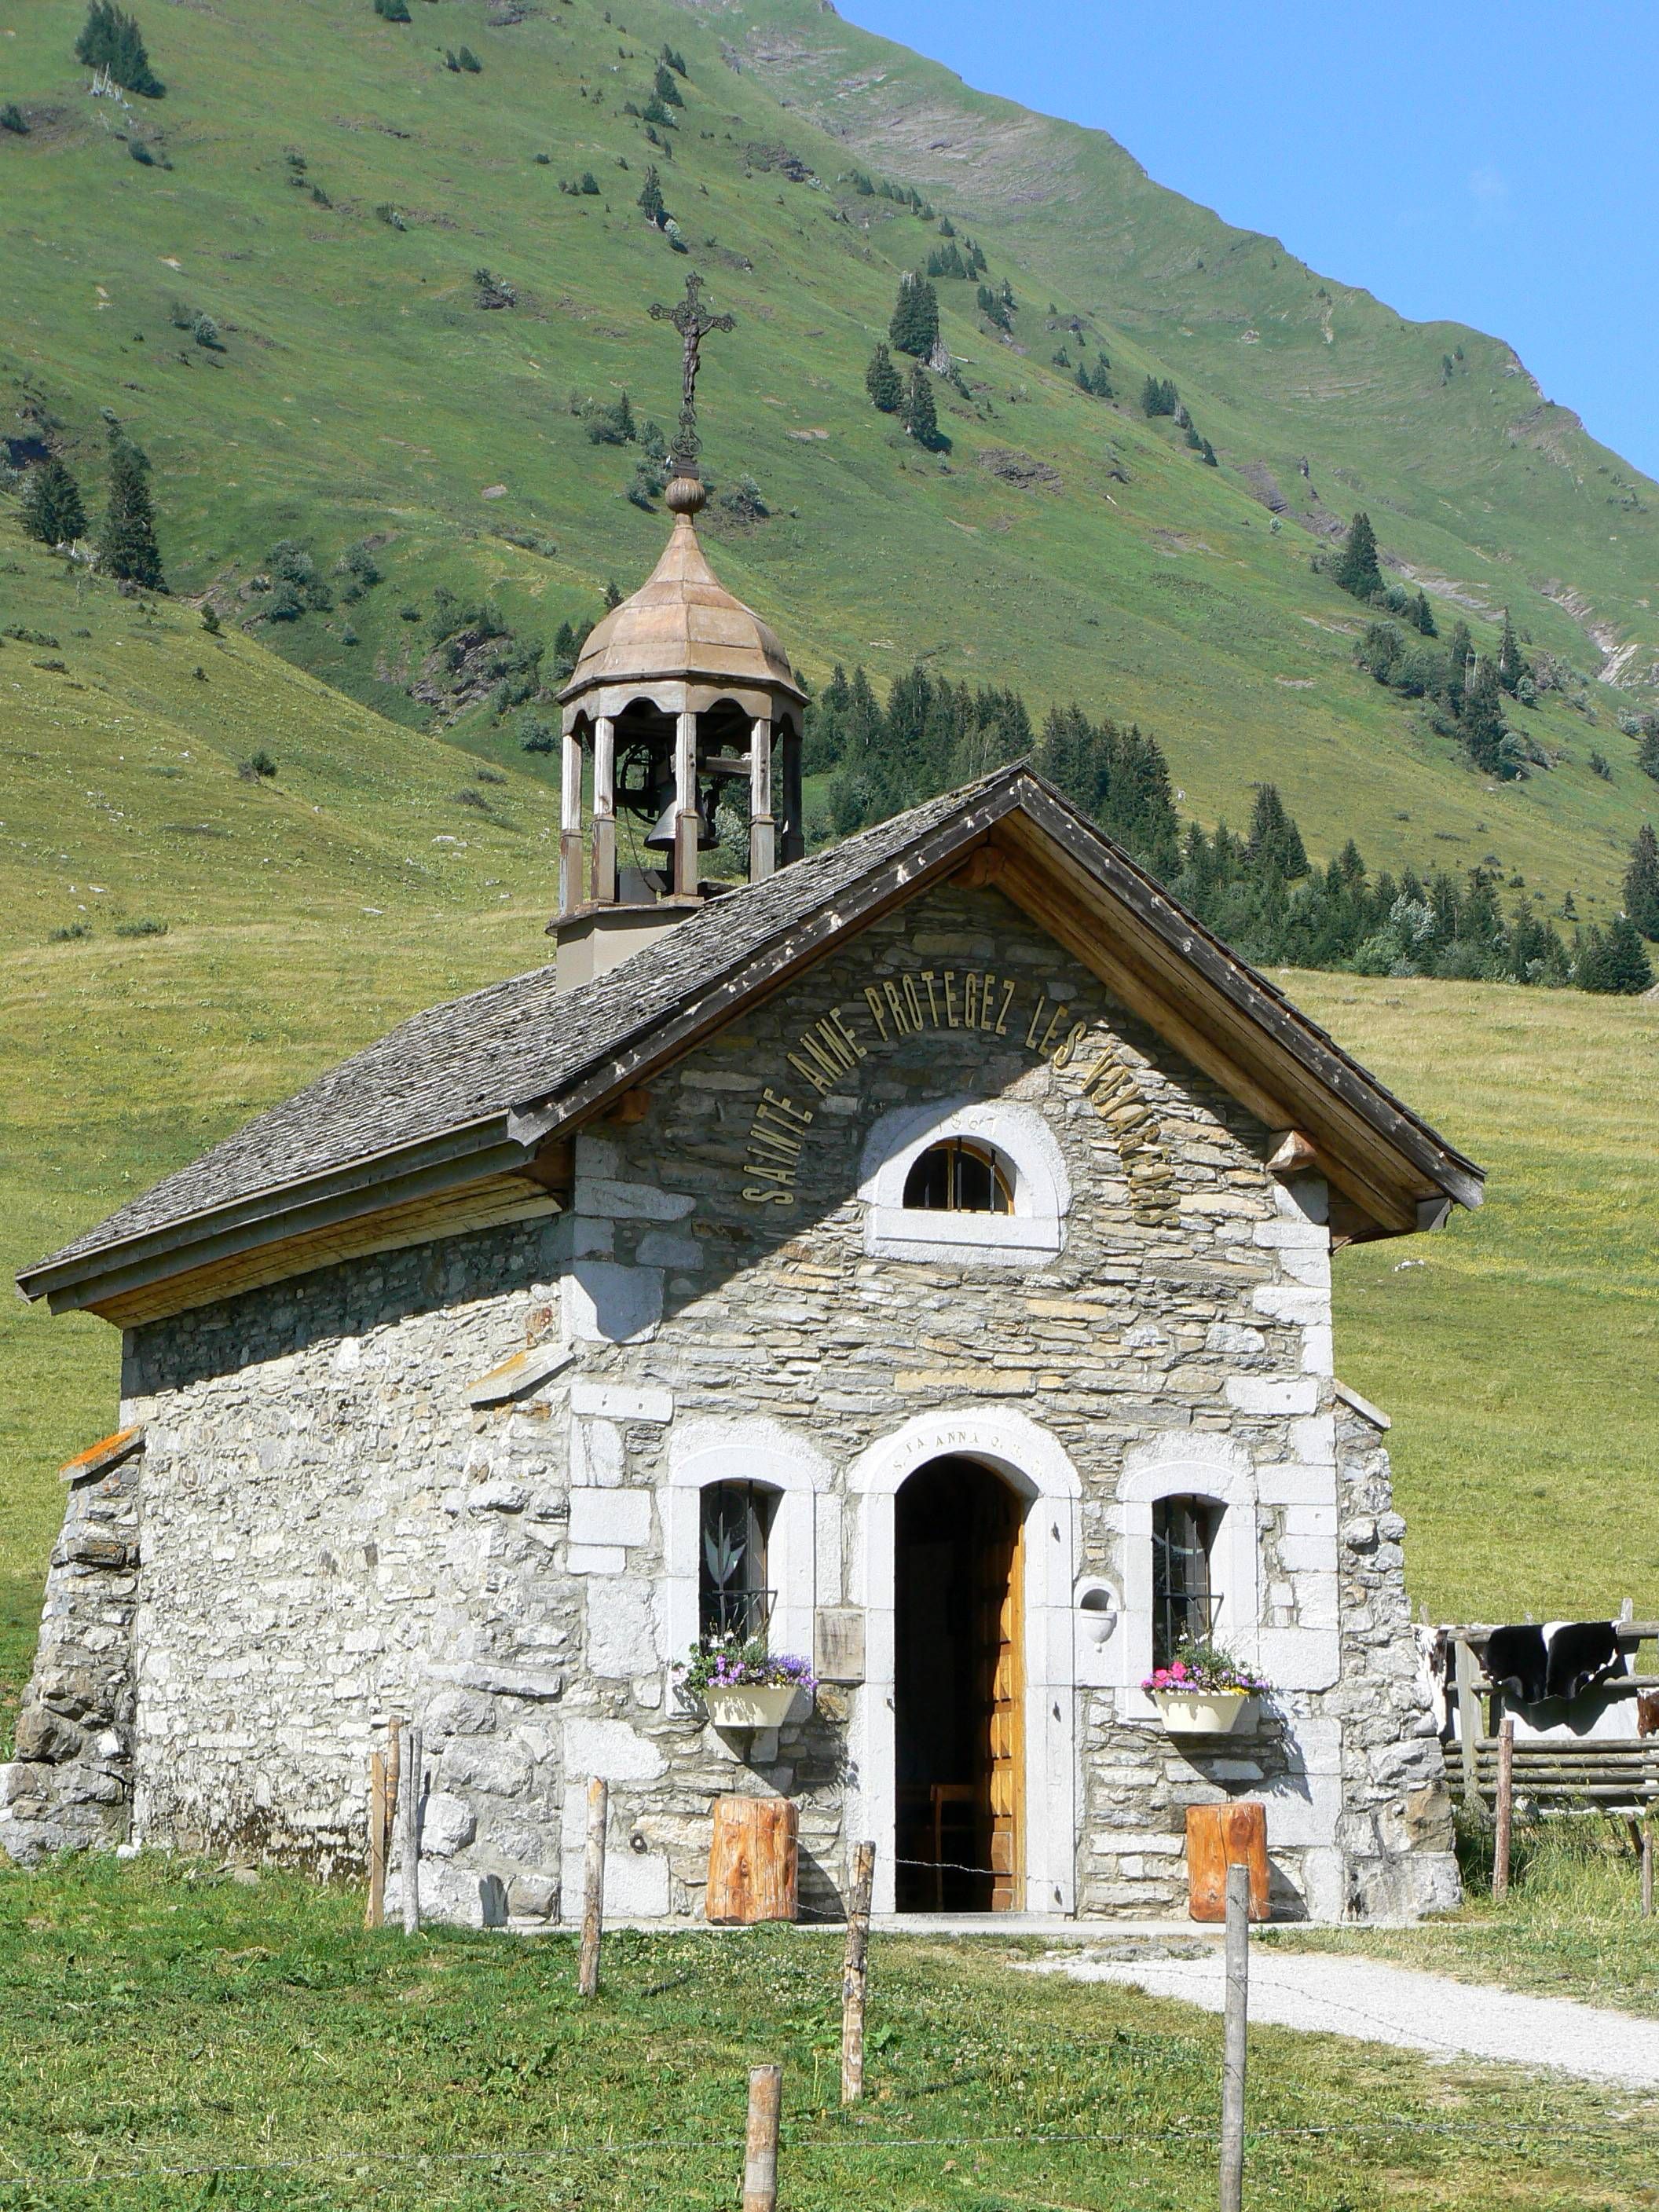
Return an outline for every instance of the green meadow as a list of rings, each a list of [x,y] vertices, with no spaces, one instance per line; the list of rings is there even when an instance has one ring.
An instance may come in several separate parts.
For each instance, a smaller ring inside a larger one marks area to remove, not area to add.
[[[908,2212],[1074,2212],[1109,2204],[1186,2212],[1214,2202],[1221,2032],[1218,2020],[1129,1990],[1019,1972],[1036,1947],[875,1936],[872,1948],[866,2100],[847,2113],[839,2107],[840,1933],[797,1929],[607,1937],[599,1996],[578,1998],[573,1939],[362,1930],[362,1893],[267,1874],[251,1887],[189,1863],[103,1861],[0,1879],[0,2047],[9,2069],[0,2207],[194,2206],[526,2208],[715,2208],[737,2201],[748,2068],[783,2065],[780,2202],[793,2212],[902,2206]],[[1575,2084],[1261,2027],[1251,2032],[1247,2184],[1254,2200],[1297,2212],[1382,2212],[1385,2206],[1487,2212],[1493,2203],[1620,2211],[1650,2202],[1656,2129],[1650,2106]]]

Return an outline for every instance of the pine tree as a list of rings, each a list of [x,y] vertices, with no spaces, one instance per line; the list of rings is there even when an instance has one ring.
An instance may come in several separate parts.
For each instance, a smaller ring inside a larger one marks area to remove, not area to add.
[[[1496,665],[1498,681],[1504,691],[1513,695],[1522,677],[1528,672],[1507,608],[1504,613],[1503,631]]]
[[[922,360],[931,356],[939,338],[939,312],[935,289],[925,276],[915,272],[906,272],[901,278],[897,297],[890,324],[890,339],[894,348]]]
[[[684,99],[672,69],[665,63],[659,63],[655,74],[653,87],[656,98],[669,106],[679,107],[684,106]]]
[[[108,501],[98,542],[99,565],[105,574],[161,592],[166,586],[155,530],[153,509],[147,477],[149,464],[142,451],[118,432],[112,434]]]
[[[1638,741],[1638,764],[1642,772],[1659,781],[1659,722],[1650,722]]]
[[[927,450],[935,450],[943,443],[939,428],[930,378],[920,360],[913,365],[905,396],[904,419],[907,433]]]
[[[866,373],[866,392],[874,406],[884,412],[896,413],[903,407],[905,393],[903,380],[893,362],[887,343],[878,340]]]
[[[1275,785],[1270,782],[1258,785],[1246,847],[1249,860],[1259,871],[1273,872],[1287,883],[1308,875],[1310,867],[1297,826],[1282,800]]]
[[[1353,516],[1333,575],[1340,587],[1359,599],[1368,599],[1382,588],[1376,541],[1369,515],[1359,510]]]
[[[1650,823],[1644,822],[1638,830],[1623,884],[1624,910],[1640,933],[1650,940],[1659,941],[1659,842]]]
[[[54,456],[31,471],[25,485],[21,505],[22,524],[27,534],[50,547],[71,543],[86,534],[87,519],[79,488],[70,471]]]
[[[1468,685],[1463,700],[1461,736],[1474,765],[1489,774],[1502,774],[1504,768],[1502,747],[1505,732],[1501,696],[1494,662],[1489,655],[1478,663],[1473,682]]]
[[[607,611],[613,611],[623,604],[623,594],[614,579],[608,579],[602,596]]]
[[[659,172],[653,163],[647,167],[637,204],[649,223],[660,229],[666,218],[666,210],[661,189]]]
[[[1626,914],[1619,914],[1608,926],[1604,941],[1607,989],[1620,995],[1638,995],[1653,988],[1653,970],[1633,919]]]
[[[1419,588],[1411,611],[1411,618],[1419,632],[1426,637],[1436,637],[1438,634],[1435,616],[1425,592]]]
[[[88,15],[75,47],[76,58],[95,70],[106,70],[115,83],[141,97],[159,98],[165,94],[166,85],[154,74],[136,17],[106,0],[89,0]]]

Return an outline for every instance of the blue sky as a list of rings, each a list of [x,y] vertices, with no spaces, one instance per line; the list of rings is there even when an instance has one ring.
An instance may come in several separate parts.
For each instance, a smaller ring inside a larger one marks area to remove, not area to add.
[[[1160,181],[1214,209],[1230,222],[1274,234],[1321,273],[1368,288],[1409,318],[1451,317],[1508,339],[1551,398],[1577,410],[1592,433],[1656,477],[1659,466],[1659,1],[1450,0],[1440,9],[1362,9],[1352,0],[1184,0],[1184,4],[1080,8],[1054,0],[839,0],[844,15],[944,62],[975,86],[1111,133]]]

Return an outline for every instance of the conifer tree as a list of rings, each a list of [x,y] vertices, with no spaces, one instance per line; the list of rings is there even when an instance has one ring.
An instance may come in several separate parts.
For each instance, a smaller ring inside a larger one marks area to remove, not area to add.
[[[902,275],[890,325],[889,337],[894,348],[922,360],[931,356],[939,338],[939,315],[937,296],[933,285],[925,276],[911,270]]]
[[[887,343],[878,340],[866,373],[866,392],[875,407],[884,412],[896,413],[903,407],[905,395],[904,383],[892,360]]]
[[[1503,774],[1504,765],[1501,747],[1505,732],[1501,695],[1495,665],[1491,655],[1478,662],[1473,682],[1468,685],[1462,704],[1461,736],[1474,765],[1488,774]]]
[[[111,469],[107,507],[98,541],[99,566],[105,574],[160,591],[167,589],[155,531],[154,513],[147,477],[149,464],[141,450],[118,430],[112,430]]]
[[[1514,695],[1522,677],[1528,673],[1527,665],[1513,627],[1509,610],[1505,608],[1503,631],[1496,664],[1498,681],[1504,691]]]
[[[1411,619],[1419,633],[1427,637],[1436,637],[1438,634],[1435,616],[1425,592],[1419,588],[1411,610]]]
[[[1652,941],[1659,941],[1659,842],[1650,823],[1644,822],[1638,830],[1623,884],[1624,910],[1642,936]]]
[[[77,483],[67,466],[54,456],[31,471],[25,485],[21,505],[21,519],[27,533],[41,543],[52,546],[71,543],[86,534],[87,517]]]
[[[1297,880],[1309,873],[1310,865],[1297,825],[1285,807],[1274,783],[1258,785],[1246,847],[1249,860],[1261,870],[1274,872],[1285,882]]]
[[[113,0],[89,0],[88,15],[74,49],[77,59],[95,70],[106,70],[115,83],[125,90],[147,98],[162,98],[167,87],[153,72],[137,21],[131,14],[113,4]]]
[[[647,167],[637,204],[653,226],[661,228],[666,218],[666,210],[661,189],[659,172],[653,163]]]
[[[1650,720],[1638,742],[1638,764],[1642,772],[1659,781],[1659,721]]]
[[[1633,920],[1622,912],[1614,917],[1606,932],[1605,948],[1608,989],[1620,995],[1638,995],[1653,988],[1653,969]]]
[[[684,107],[684,99],[673,72],[665,62],[659,63],[655,74],[653,89],[657,99],[670,106]]]
[[[931,379],[920,360],[913,365],[905,396],[904,419],[907,433],[927,450],[935,450],[943,443],[939,428]]]
[[[1354,514],[1333,575],[1340,586],[1360,600],[1368,599],[1382,588],[1376,540],[1369,516],[1362,510]]]

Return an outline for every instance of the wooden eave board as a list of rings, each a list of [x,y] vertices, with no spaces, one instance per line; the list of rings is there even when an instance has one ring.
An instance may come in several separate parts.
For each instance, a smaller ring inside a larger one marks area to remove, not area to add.
[[[561,1210],[559,1199],[526,1176],[508,1175],[489,1178],[465,1188],[424,1196],[283,1241],[246,1249],[133,1289],[89,1300],[89,1310],[122,1328],[134,1327],[320,1268],[341,1261],[401,1249],[442,1237],[556,1214]]]

